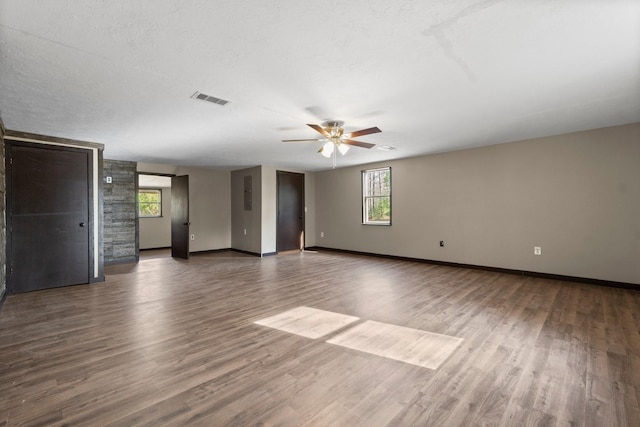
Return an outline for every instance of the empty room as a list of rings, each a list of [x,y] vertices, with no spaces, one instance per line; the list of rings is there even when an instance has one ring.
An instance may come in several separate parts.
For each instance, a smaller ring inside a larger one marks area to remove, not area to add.
[[[199,1],[159,0],[100,2],[0,0],[0,426],[184,426],[525,426],[639,426],[640,415],[640,1],[542,1],[466,0],[454,1]]]

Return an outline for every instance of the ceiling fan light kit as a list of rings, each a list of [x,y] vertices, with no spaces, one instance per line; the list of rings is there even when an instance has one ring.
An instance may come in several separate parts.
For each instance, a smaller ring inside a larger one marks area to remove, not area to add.
[[[322,155],[327,158],[331,157],[334,151],[334,145],[332,141],[328,141],[320,148],[319,153]]]
[[[369,149],[376,145],[351,139],[360,136],[382,132],[378,127],[373,127],[352,132],[345,135],[343,127],[344,122],[340,121],[326,121],[322,125],[312,124],[306,124],[310,127],[322,135],[324,138],[316,139],[282,140],[284,142],[296,142],[309,141],[322,142],[326,141],[318,151],[323,156],[327,158],[332,157],[333,163],[334,170],[336,166],[336,153],[339,151],[343,156],[347,153],[351,145]]]

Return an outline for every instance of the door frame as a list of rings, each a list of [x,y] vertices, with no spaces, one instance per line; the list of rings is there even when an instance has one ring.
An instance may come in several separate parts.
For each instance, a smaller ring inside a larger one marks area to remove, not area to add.
[[[300,251],[304,250],[306,243],[305,227],[306,227],[305,197],[305,173],[286,171],[280,170],[276,170],[276,253],[281,252],[279,245],[279,236],[280,206],[280,175],[293,175],[300,176],[302,180],[301,203],[302,216],[301,227],[301,243]]]
[[[165,173],[151,172],[137,171],[136,174],[136,235],[136,241],[140,242],[140,221],[138,201],[138,192],[140,189],[139,185],[139,181],[140,175],[157,176],[166,177],[170,178],[177,175],[173,174]],[[139,261],[140,248],[138,248],[137,256]],[[169,224],[169,233],[171,233],[171,224]],[[163,192],[162,197],[164,201],[165,194]]]
[[[137,171],[136,176],[136,235],[139,242],[140,236],[140,221],[137,195],[139,188],[139,176],[142,175],[159,176],[172,178],[171,189],[171,205],[173,210],[174,193],[173,190],[173,178],[180,176],[173,173],[165,173],[153,172]],[[171,244],[172,257],[174,257],[174,250],[175,246],[174,239],[174,232],[173,213],[170,226]],[[190,246],[190,229],[187,230],[187,246]],[[190,252],[188,248],[185,260],[190,257]],[[187,209],[189,209],[189,196],[187,193]],[[188,177],[190,175],[179,175]]]
[[[90,276],[90,283],[102,282],[105,280],[104,273],[104,253],[103,242],[104,238],[103,221],[103,204],[104,200],[103,185],[103,160],[104,144],[73,139],[56,137],[6,129],[4,137],[5,146],[11,142],[21,142],[31,144],[40,144],[55,147],[65,147],[89,150],[91,153],[93,168],[93,172],[91,176],[91,190],[94,197],[90,201],[90,219],[92,222],[92,229],[93,243],[90,249],[93,251],[91,259],[93,263],[92,270]],[[5,166],[8,161],[5,156]]]
[[[13,294],[15,289],[12,275],[13,231],[13,223],[12,219],[13,213],[12,199],[13,193],[13,167],[11,154],[13,147],[23,147],[56,151],[66,151],[85,154],[87,158],[87,181],[88,235],[88,259],[87,284],[96,282],[104,281],[102,263],[96,259],[96,238],[100,239],[100,234],[96,235],[97,228],[95,207],[97,203],[95,188],[96,163],[94,155],[91,149],[72,145],[50,143],[13,138],[5,136],[5,153],[6,205],[5,209],[6,215],[6,288],[7,294]],[[95,266],[97,261],[99,265]]]

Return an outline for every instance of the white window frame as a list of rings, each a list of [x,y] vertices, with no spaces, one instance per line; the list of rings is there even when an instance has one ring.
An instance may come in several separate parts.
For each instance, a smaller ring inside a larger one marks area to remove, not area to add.
[[[163,192],[161,188],[138,188],[138,195],[137,199],[138,203],[137,210],[138,208],[138,214],[140,218],[158,218],[162,217]],[[157,203],[159,208],[159,215],[143,215],[140,209],[139,194],[142,192],[157,192],[159,195],[159,202]]]
[[[362,225],[378,225],[389,226],[391,225],[392,211],[392,182],[391,167],[382,167],[384,168],[379,168],[364,170],[361,171],[362,195]],[[373,199],[388,199],[389,203],[389,220],[375,220],[369,219],[368,208],[367,210],[368,202]],[[374,174],[381,172],[382,171],[387,172],[389,176],[388,193],[387,195],[379,195],[369,194],[370,182]]]

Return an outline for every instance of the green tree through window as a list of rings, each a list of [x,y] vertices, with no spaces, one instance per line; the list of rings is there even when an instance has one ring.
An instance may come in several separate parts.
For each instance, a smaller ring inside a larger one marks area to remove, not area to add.
[[[159,189],[139,189],[138,194],[138,203],[139,217],[158,217],[162,216],[162,191]]]
[[[362,171],[363,220],[363,224],[386,225],[391,225],[391,168],[382,168]]]

